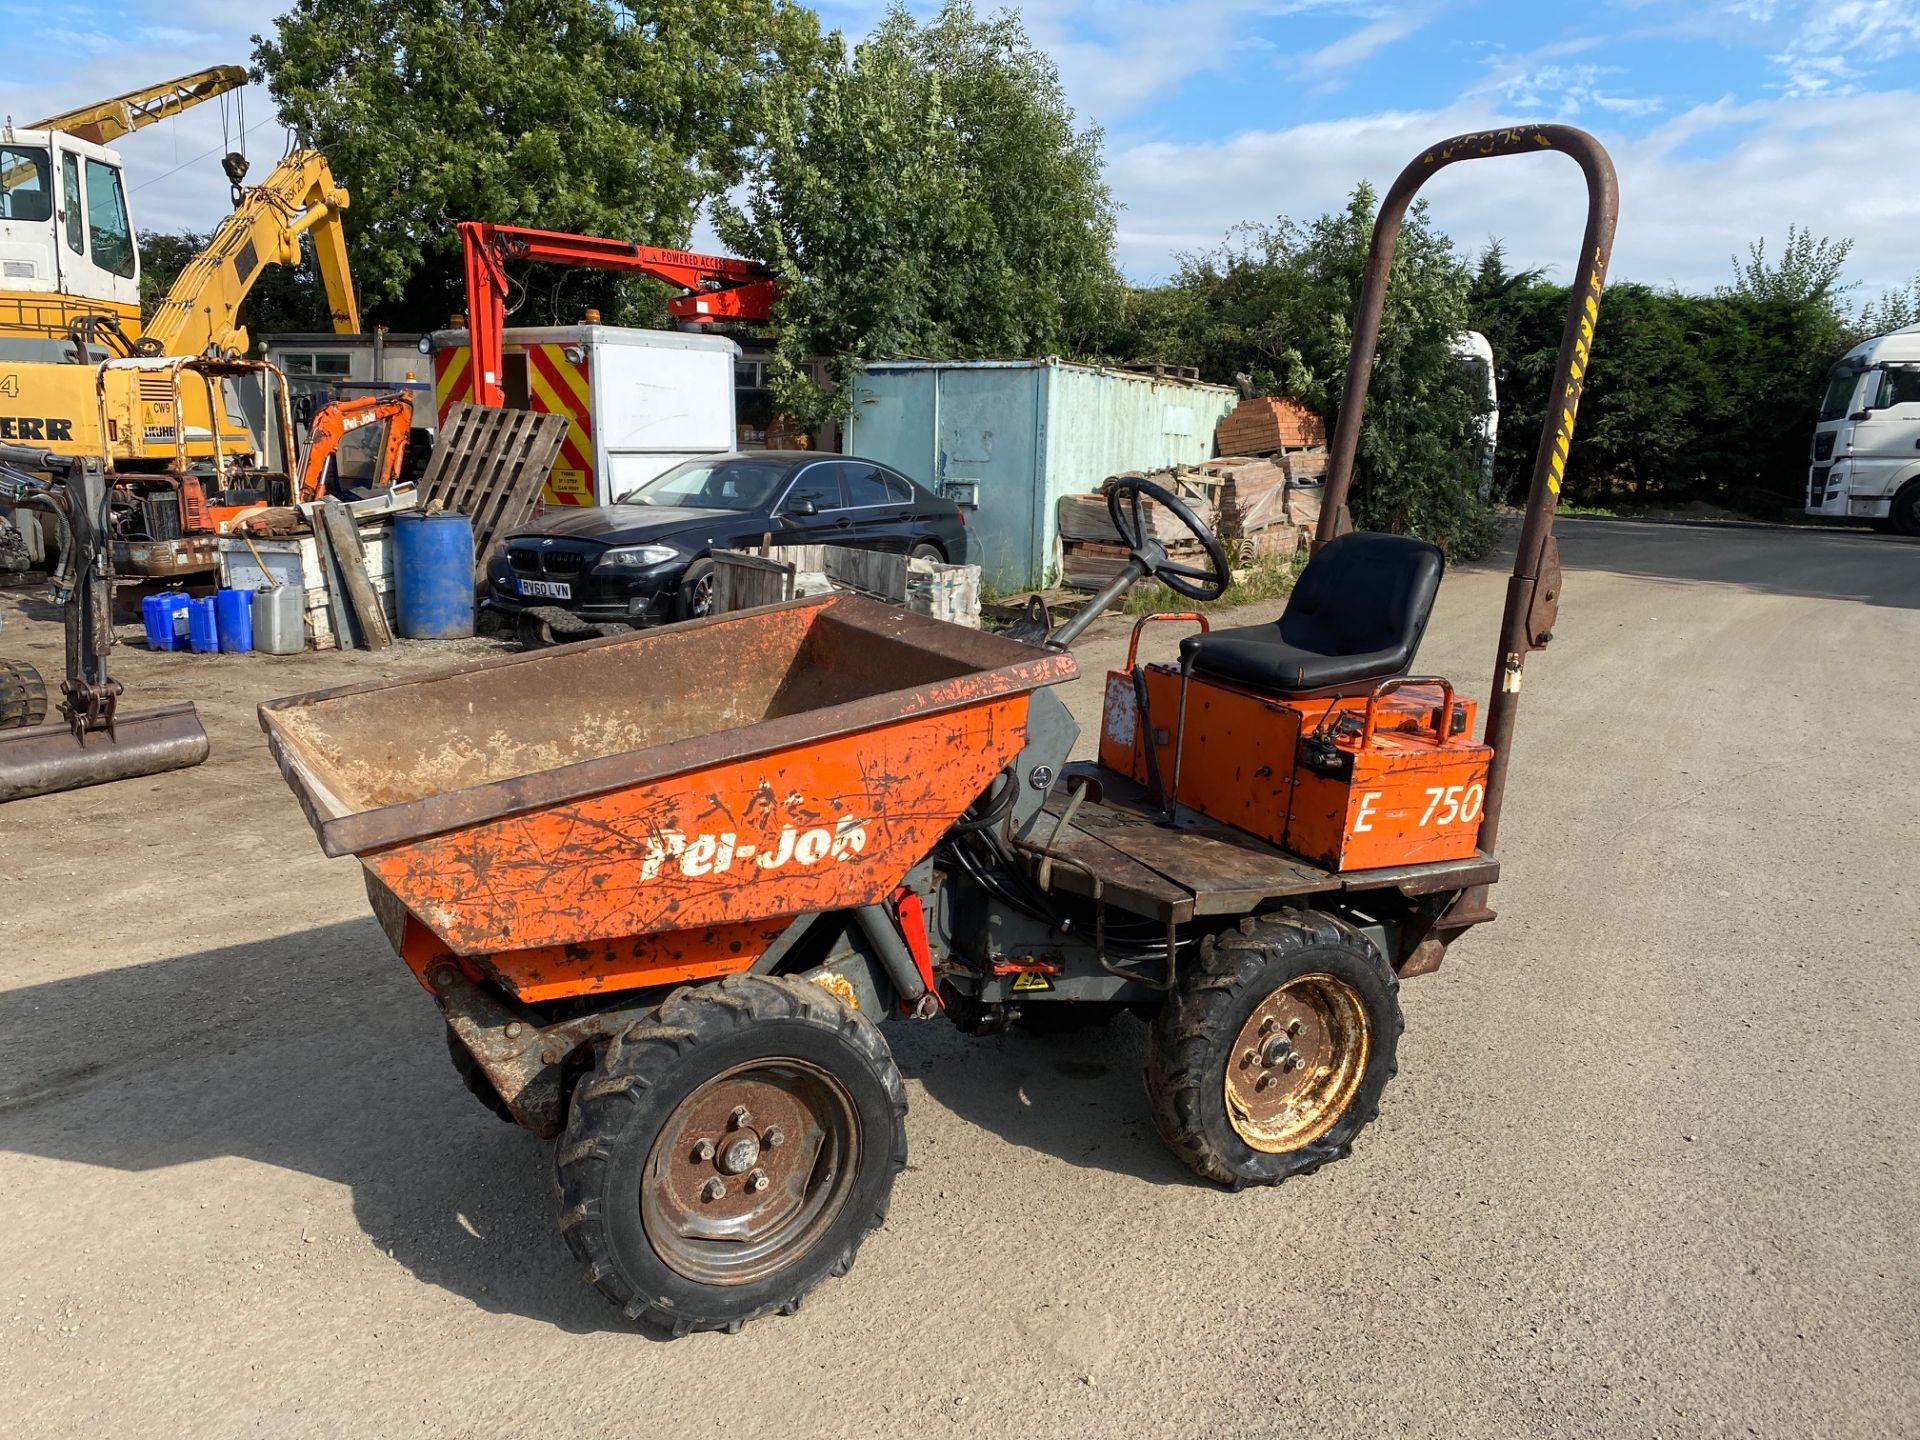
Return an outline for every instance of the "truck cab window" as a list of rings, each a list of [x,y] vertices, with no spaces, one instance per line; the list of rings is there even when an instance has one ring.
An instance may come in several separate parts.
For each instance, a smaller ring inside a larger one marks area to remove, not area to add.
[[[1852,399],[1859,377],[1859,370],[1837,366],[1831,375],[1818,417],[1823,421],[1838,419],[1849,413]]]
[[[1872,409],[1884,409],[1907,404],[1920,403],[1920,367],[1885,368],[1878,372],[1878,383],[1872,403]]]
[[[64,229],[67,246],[76,254],[84,254],[85,238],[78,159],[71,151],[63,151],[61,156],[62,166],[61,200],[64,206]]]
[[[53,205],[50,156],[46,149],[35,147],[0,146],[0,219],[41,222],[51,218]]]
[[[93,261],[99,267],[119,276],[131,278],[136,270],[135,252],[119,170],[89,157],[86,162],[86,205]]]

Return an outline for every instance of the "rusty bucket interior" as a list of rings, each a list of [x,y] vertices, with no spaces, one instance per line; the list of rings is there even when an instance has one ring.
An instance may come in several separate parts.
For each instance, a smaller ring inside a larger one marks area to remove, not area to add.
[[[259,711],[271,747],[331,854],[355,853],[795,743],[843,735],[901,718],[1037,688],[1073,675],[1072,659],[853,596],[836,594],[685,624],[487,661],[425,677],[348,687],[269,702]]]

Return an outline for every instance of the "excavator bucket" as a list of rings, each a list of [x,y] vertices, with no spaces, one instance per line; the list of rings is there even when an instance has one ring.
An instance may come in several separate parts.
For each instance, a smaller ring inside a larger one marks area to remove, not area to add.
[[[77,732],[62,721],[21,729],[0,730],[0,802],[192,767],[207,759],[211,744],[191,701],[146,710],[116,713],[111,730]]]
[[[106,560],[108,479],[98,457],[69,458],[0,443],[0,500],[49,514],[58,521],[63,538],[61,564],[53,577],[52,592],[64,611],[66,678],[60,689],[59,719],[48,724],[48,687],[31,665],[0,661],[0,802],[195,766],[208,758],[210,742],[191,701],[124,713],[118,706],[122,686],[107,674],[106,656],[113,642],[110,568]]]

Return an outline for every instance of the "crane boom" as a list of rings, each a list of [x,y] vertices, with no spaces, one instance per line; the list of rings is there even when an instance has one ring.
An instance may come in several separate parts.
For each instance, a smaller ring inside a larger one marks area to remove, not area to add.
[[[667,302],[670,313],[684,324],[708,324],[723,320],[766,322],[781,295],[774,273],[757,261],[649,246],[608,238],[466,221],[457,226],[463,242],[474,403],[495,408],[505,403],[501,381],[508,261],[534,261],[641,274],[684,288],[688,292]]]
[[[124,135],[180,113],[189,108],[245,85],[249,76],[243,66],[227,65],[212,67],[32,122],[25,128],[66,132],[93,143],[107,145]]]
[[[159,354],[196,356],[211,353],[244,354],[250,341],[237,319],[239,307],[265,264],[298,265],[301,235],[310,233],[335,333],[357,333],[360,321],[351,281],[341,215],[350,202],[347,190],[336,183],[324,157],[315,150],[289,153],[262,184],[245,188],[237,205],[208,244],[181,273],[145,329],[145,338]]]

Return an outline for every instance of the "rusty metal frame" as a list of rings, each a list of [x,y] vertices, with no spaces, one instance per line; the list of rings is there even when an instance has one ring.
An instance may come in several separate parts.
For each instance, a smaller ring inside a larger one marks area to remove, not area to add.
[[[1409,204],[1430,177],[1444,167],[1465,160],[1552,151],[1568,155],[1579,164],[1587,183],[1588,210],[1551,391],[1543,424],[1501,625],[1493,691],[1489,700],[1484,737],[1492,748],[1479,848],[1494,855],[1526,655],[1547,645],[1560,600],[1559,564],[1552,526],[1583,386],[1618,215],[1618,187],[1613,163],[1595,137],[1574,127],[1547,124],[1459,135],[1429,148],[1402,170],[1383,200],[1372,238],[1364,281],[1353,324],[1353,340],[1314,545],[1316,550],[1352,526],[1346,505],[1395,247]],[[1466,902],[1469,913],[1484,909],[1485,886],[1476,886]]]

